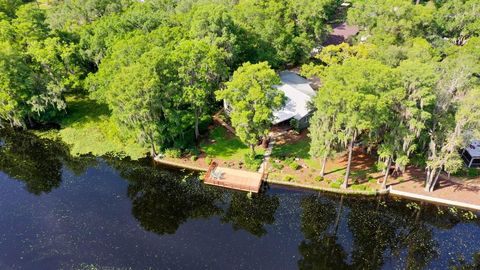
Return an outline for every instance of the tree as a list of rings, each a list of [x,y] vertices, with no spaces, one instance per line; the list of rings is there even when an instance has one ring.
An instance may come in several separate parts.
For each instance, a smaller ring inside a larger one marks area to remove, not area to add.
[[[427,128],[428,123],[432,117],[432,112],[436,97],[434,91],[435,85],[438,79],[434,64],[430,63],[423,63],[416,60],[407,60],[402,62],[396,70],[399,77],[401,86],[391,93],[391,97],[393,101],[390,114],[390,118],[386,123],[383,139],[378,151],[380,158],[385,160],[386,168],[382,187],[386,188],[392,162],[395,162],[396,170],[403,171],[409,162],[409,158],[414,151],[418,149],[417,143],[422,134]]]
[[[437,101],[432,115],[433,117],[429,129],[429,139],[427,159],[427,175],[425,187],[426,191],[433,191],[442,171],[444,170],[450,173],[457,171],[462,164],[459,156],[457,150],[466,143],[465,139],[465,135],[475,129],[468,126],[474,127],[478,118],[473,118],[478,111],[476,107],[478,100],[473,102],[468,100],[476,95],[475,87],[477,78],[473,75],[480,71],[480,65],[478,64],[480,59],[479,49],[480,45],[480,39],[476,38],[472,38],[466,46],[460,48],[442,61],[440,68],[440,79],[437,83],[436,90]],[[469,108],[470,111],[461,108]]]
[[[217,100],[224,100],[231,109],[230,115],[232,124],[236,131],[236,135],[246,144],[250,146],[252,156],[255,156],[255,146],[260,139],[266,136],[274,118],[273,111],[282,108],[285,103],[284,93],[273,86],[281,84],[280,78],[270,67],[266,62],[255,64],[245,63],[235,71],[231,80],[227,82],[225,88],[216,92]]]
[[[175,50],[171,53],[172,63],[170,66],[176,70],[178,75],[178,85],[182,90],[185,101],[190,104],[194,113],[194,121],[195,139],[198,139],[200,135],[199,128],[199,120],[207,110],[209,102],[212,98],[214,90],[217,89],[221,81],[227,77],[228,69],[225,63],[226,56],[223,50],[219,49],[215,46],[210,45],[206,42],[201,40],[186,40],[179,43]]]
[[[426,5],[414,5],[411,1],[383,0],[368,0],[364,1],[356,1],[348,12],[348,23],[360,26],[369,37],[369,41],[375,44],[394,45],[402,44],[407,39],[420,36],[428,36],[433,32],[434,26],[433,22],[435,7],[432,2]]]
[[[369,137],[378,135],[378,130],[388,118],[388,109],[391,101],[387,93],[396,87],[396,82],[395,75],[390,68],[375,60],[350,58],[345,61],[342,65],[333,65],[326,68],[322,80],[323,84],[317,95],[323,95],[329,97],[329,101],[316,104],[317,114],[331,114],[331,112],[338,112],[335,117],[335,121],[339,127],[336,136],[344,145],[348,145],[348,161],[343,188],[348,187],[348,180],[351,166],[354,144],[360,134],[365,133],[363,138],[367,143]],[[317,99],[322,100],[321,96]]]
[[[453,43],[459,45],[464,45],[470,37],[480,35],[480,7],[477,0],[453,0],[451,1],[445,1],[437,11],[435,14],[435,21],[439,34],[443,37],[452,39]]]
[[[311,139],[309,154],[313,157],[322,159],[322,165],[320,173],[320,177],[324,177],[327,159],[331,156],[332,150],[339,142],[338,133],[341,128],[342,123],[338,121],[341,110],[340,104],[336,103],[337,99],[331,99],[330,95],[320,94],[315,97],[315,108],[324,108],[315,111],[311,119],[310,118],[309,136]]]

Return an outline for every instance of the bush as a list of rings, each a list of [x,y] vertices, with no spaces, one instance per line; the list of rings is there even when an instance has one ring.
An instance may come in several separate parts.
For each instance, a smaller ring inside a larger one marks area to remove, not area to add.
[[[191,161],[196,161],[198,158],[198,156],[194,155],[193,154],[190,158]]]
[[[342,179],[338,179],[330,183],[330,187],[334,188],[338,188],[336,189],[340,188],[343,182],[343,180]]]
[[[209,164],[213,161],[212,160],[211,158],[207,156],[205,159],[206,164],[209,165],[211,165]]]
[[[255,156],[257,157],[253,157],[249,154],[247,154],[244,156],[244,160],[245,166],[248,170],[252,170],[254,171],[258,170],[258,169],[262,163],[263,159],[263,156],[259,155]]]
[[[285,175],[284,180],[285,181],[289,182],[295,179],[295,177],[291,175]]]
[[[297,170],[301,167],[300,166],[297,162],[293,161],[295,162],[290,163],[288,166],[293,170]]]
[[[280,163],[274,162],[272,162],[271,165],[274,169],[281,170],[283,169],[284,165]]]
[[[289,123],[290,123],[290,125],[295,131],[300,132],[300,124],[298,120],[294,118],[292,118]]]
[[[324,180],[324,178],[323,177],[318,175],[319,176],[315,176],[314,180],[320,182]]]
[[[362,184],[357,184],[359,185],[353,185],[352,184],[351,189],[354,190],[366,191],[368,187],[366,185]]]
[[[330,182],[330,187],[338,189],[340,188],[341,184],[340,182],[332,182],[331,184]]]
[[[166,149],[165,152],[165,156],[171,158],[180,158],[182,154],[180,149],[172,148],[168,149]]]

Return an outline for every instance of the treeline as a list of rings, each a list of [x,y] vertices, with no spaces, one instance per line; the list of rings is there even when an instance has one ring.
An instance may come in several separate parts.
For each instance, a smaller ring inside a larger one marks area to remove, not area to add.
[[[88,94],[99,102],[107,103],[123,137],[136,137],[143,144],[150,146],[153,153],[157,152],[159,147],[184,147],[198,138],[203,123],[207,121],[212,110],[218,106],[214,93],[238,66],[248,61],[253,63],[265,61],[275,68],[300,63],[308,59],[311,48],[321,43],[329,31],[327,24],[341,2],[337,0],[273,0],[269,1],[253,0],[232,1],[228,0],[209,1],[195,0],[68,0],[38,1],[0,0],[1,69],[0,108],[0,124],[5,126],[28,127],[39,123],[54,122],[63,117],[69,111],[65,100],[65,94]]]
[[[322,84],[315,101],[316,111],[311,119],[310,135],[312,139],[310,155],[323,159],[323,166],[332,153],[348,148],[349,162],[343,186],[347,187],[354,144],[360,144],[369,151],[376,151],[385,174],[383,184],[385,188],[392,166],[396,172],[403,172],[408,164],[422,166],[427,170],[426,190],[432,191],[442,172],[455,173],[464,165],[458,152],[480,133],[480,4],[477,0],[429,1],[393,1],[366,0],[356,1],[348,13],[348,22],[360,26],[361,30],[354,45],[343,44],[324,48],[316,57],[319,63],[303,66],[303,73],[307,76],[320,76]]]

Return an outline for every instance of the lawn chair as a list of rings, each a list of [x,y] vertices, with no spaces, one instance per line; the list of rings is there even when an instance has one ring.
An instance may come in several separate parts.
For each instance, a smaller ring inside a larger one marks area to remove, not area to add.
[[[217,169],[211,172],[211,177],[212,177],[216,180],[221,180],[223,173],[223,172]]]

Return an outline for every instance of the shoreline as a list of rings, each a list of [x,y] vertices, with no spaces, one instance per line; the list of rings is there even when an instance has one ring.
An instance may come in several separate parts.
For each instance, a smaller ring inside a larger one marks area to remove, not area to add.
[[[476,205],[468,203],[422,195],[398,190],[394,190],[391,186],[384,190],[365,191],[361,190],[340,189],[293,182],[289,182],[281,180],[272,179],[268,179],[263,182],[285,187],[291,187],[316,191],[332,193],[344,195],[357,196],[385,196],[389,195],[415,201],[423,201],[435,204],[460,208],[472,211],[480,212],[480,205]],[[165,160],[157,157],[152,160],[159,164],[165,165],[177,168],[187,169],[201,172],[205,172],[209,169],[201,167],[192,166],[169,160]]]

